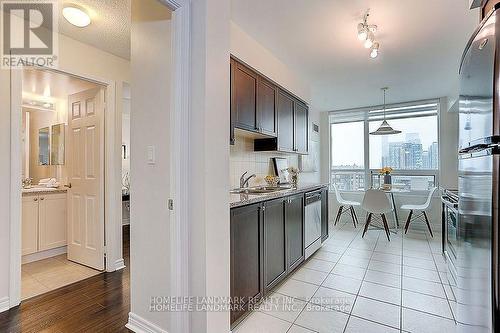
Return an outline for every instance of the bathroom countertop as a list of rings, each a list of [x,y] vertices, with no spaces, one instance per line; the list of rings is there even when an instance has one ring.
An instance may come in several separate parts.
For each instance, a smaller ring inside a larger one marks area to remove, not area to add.
[[[67,192],[67,188],[63,187],[56,188],[36,187],[26,189],[22,189],[22,195],[24,196],[31,195],[48,194],[65,193]]]
[[[329,183],[311,183],[309,184],[299,184],[297,188],[290,189],[286,190],[263,194],[230,194],[230,208],[234,208],[247,205],[266,201],[296,194],[303,193],[316,190],[325,187],[329,186]]]

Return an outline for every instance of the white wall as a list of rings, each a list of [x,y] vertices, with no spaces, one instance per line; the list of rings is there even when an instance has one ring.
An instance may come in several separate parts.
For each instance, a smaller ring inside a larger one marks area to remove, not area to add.
[[[458,134],[459,128],[458,105],[458,101],[448,109],[448,105],[446,97],[441,99],[440,118],[439,139],[440,161],[440,170],[439,174],[440,182],[440,186],[444,188],[454,189],[458,189]]]
[[[231,20],[230,41],[231,54],[282,86],[310,104],[310,85],[307,81],[277,58],[267,49],[249,35]]]
[[[131,295],[131,312],[165,330],[169,330],[169,316],[164,312],[150,312],[151,297],[169,295],[170,277],[169,243],[170,237],[170,215],[166,204],[170,194],[169,165],[170,92],[171,60],[171,20],[153,20],[132,21],[131,58],[131,122],[130,137],[131,149],[134,153],[134,157],[131,161],[131,186],[132,192],[130,205],[131,209],[130,213]],[[147,154],[148,145],[155,148],[155,164],[148,164]]]
[[[130,112],[129,114],[124,113],[122,116],[122,145],[126,145],[126,159],[122,159],[122,179],[125,174],[130,172],[130,163],[131,157],[130,140],[131,118]],[[131,104],[129,99],[123,99],[123,105],[124,109],[130,109],[130,104]]]
[[[74,40],[64,35],[59,35],[59,69],[84,76],[112,80],[118,83],[116,87],[116,99],[121,100],[121,82],[130,80],[130,70],[128,61]],[[1,163],[0,170],[0,180],[3,185],[0,196],[0,312],[2,309],[1,302],[4,297],[9,297],[9,261],[10,255],[9,251],[10,241],[9,233],[10,215],[10,204],[11,196],[8,184],[10,184],[10,163]],[[0,109],[0,154],[6,158],[10,157],[10,86],[9,71],[0,68]],[[110,256],[116,258],[122,258],[121,242],[115,253]],[[121,119],[106,118],[114,123],[121,124]],[[116,231],[117,241],[121,238],[121,227]],[[121,202],[117,201],[115,211],[121,211]],[[121,103],[117,103],[117,115],[121,113]],[[120,174],[116,172],[116,183],[120,185]],[[117,140],[121,141],[121,129],[117,134]],[[117,198],[120,194],[120,188],[116,188]],[[18,156],[21,160],[21,151]],[[117,218],[121,220],[121,214]]]
[[[10,214],[10,202],[11,198],[10,187],[10,163],[6,163],[8,162],[10,154],[10,76],[8,70],[0,69],[0,156],[2,156],[3,163],[0,163],[0,183],[5,185],[0,188],[0,312],[8,309],[9,305],[8,301],[9,293],[9,282],[10,242],[9,232]]]
[[[189,200],[191,212],[189,219],[190,249],[190,277],[189,282],[191,294],[197,296],[207,296],[230,297],[230,275],[229,182],[229,141],[230,117],[229,96],[230,18],[230,0],[192,0],[192,43],[192,70],[191,126],[187,129],[190,134],[190,142],[186,143],[185,149],[189,149],[190,161],[189,171],[190,177]],[[192,312],[190,332],[199,332],[218,333],[229,332],[229,312]]]

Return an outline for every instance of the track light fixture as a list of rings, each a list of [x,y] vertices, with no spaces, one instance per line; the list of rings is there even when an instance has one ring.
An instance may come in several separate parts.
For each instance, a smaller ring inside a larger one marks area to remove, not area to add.
[[[377,25],[372,25],[368,24],[369,8],[363,18],[363,22],[359,23],[357,27],[358,35],[358,39],[363,42],[364,47],[371,50],[370,55],[371,58],[376,58],[379,53],[380,44],[375,39],[375,33],[377,30]]]

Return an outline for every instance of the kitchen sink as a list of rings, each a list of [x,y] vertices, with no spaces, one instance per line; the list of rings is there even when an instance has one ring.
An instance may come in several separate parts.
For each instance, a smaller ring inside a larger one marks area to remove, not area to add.
[[[258,187],[241,188],[235,189],[230,191],[231,194],[266,194],[290,189],[292,187],[272,187],[260,186]]]

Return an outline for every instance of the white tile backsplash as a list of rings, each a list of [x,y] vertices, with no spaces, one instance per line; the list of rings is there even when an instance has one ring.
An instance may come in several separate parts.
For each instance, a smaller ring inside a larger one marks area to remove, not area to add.
[[[262,185],[265,184],[265,177],[268,175],[274,175],[274,171],[271,157],[284,157],[288,159],[288,165],[291,166],[298,167],[298,155],[275,152],[254,152],[254,139],[235,134],[235,144],[230,147],[230,180],[231,188],[238,188],[240,177],[243,173],[247,171],[248,175],[255,174],[257,177],[250,180],[250,186]]]

